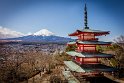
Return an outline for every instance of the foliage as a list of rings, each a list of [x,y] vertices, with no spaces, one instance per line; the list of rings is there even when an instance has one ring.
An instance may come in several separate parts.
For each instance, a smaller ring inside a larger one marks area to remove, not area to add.
[[[96,48],[97,52],[103,52],[104,51],[104,47],[97,45]]]
[[[114,67],[118,67],[119,62],[114,58],[111,58],[110,60],[110,64]]]
[[[50,77],[50,83],[68,83],[68,81],[67,80],[63,80],[58,76],[54,76],[54,75]]]
[[[114,43],[110,46],[106,47],[106,50],[109,50],[114,51],[118,49],[120,49],[120,45],[119,47],[116,43]]]
[[[124,36],[121,36],[119,37],[114,40],[116,42],[114,43],[110,46],[109,47],[105,47],[105,50],[103,51],[108,51],[106,50],[111,51],[112,51],[115,56],[115,58],[110,59],[110,62],[112,66],[116,66],[123,68],[124,68]],[[118,64],[119,65],[117,65],[117,64]]]
[[[25,80],[24,78],[28,78],[33,76],[35,75],[35,71],[42,71],[42,69],[48,71],[46,72],[51,73],[51,69],[54,68],[55,64],[53,58],[52,60],[52,55],[48,55],[48,54],[43,52],[41,46],[45,46],[43,45],[39,45],[39,44],[34,45],[30,45],[14,44],[0,44],[0,83],[4,83],[4,81],[7,82],[5,81],[9,82],[10,81],[12,83],[19,83],[16,81]],[[47,47],[52,48],[52,46],[53,46],[57,48],[58,46],[58,44],[49,44],[49,45],[47,44],[46,48],[47,48],[49,52],[49,49]],[[37,47],[37,48],[34,47],[38,46]]]
[[[69,46],[67,46],[66,49],[66,51],[76,51],[74,50],[78,47],[75,45],[71,46],[73,45]]]
[[[69,56],[64,52],[63,53],[54,55],[54,57],[57,62],[58,63],[62,64],[64,60],[65,61],[70,60],[72,58]]]
[[[113,41],[117,42],[115,43],[118,45],[123,49],[124,49],[124,36],[122,35]]]

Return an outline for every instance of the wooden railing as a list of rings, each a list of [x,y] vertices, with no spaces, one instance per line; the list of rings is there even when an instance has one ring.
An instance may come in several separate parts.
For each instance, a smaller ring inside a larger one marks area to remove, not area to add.
[[[97,53],[97,51],[95,50],[81,50],[75,49],[76,52],[88,52],[93,53]]]
[[[86,39],[80,39],[78,40],[87,41],[94,40],[98,40],[98,38],[88,38]]]

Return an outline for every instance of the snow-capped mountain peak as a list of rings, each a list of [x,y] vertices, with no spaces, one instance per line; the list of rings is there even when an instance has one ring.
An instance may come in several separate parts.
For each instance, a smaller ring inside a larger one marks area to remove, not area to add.
[[[34,33],[33,35],[40,36],[50,36],[55,34],[51,32],[46,29],[41,29],[41,30]]]

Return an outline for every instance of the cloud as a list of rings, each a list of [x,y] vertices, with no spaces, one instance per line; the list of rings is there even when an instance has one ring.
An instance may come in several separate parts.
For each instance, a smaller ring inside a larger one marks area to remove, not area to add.
[[[20,32],[14,31],[4,27],[0,26],[0,37],[1,39],[8,38],[12,38],[24,36],[24,34]]]

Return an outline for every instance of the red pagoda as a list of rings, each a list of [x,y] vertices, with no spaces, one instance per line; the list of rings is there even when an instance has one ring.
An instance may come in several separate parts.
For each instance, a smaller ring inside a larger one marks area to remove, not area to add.
[[[94,75],[93,76],[99,75],[105,72],[111,72],[115,71],[115,68],[108,66],[105,65],[100,62],[100,59],[103,58],[112,58],[113,56],[114,55],[102,53],[97,51],[96,48],[96,46],[101,45],[99,46],[103,45],[101,46],[107,46],[111,45],[111,42],[109,42],[97,41],[100,39],[96,38],[97,36],[108,35],[109,33],[109,31],[103,31],[90,29],[87,25],[88,24],[87,21],[87,8],[85,3],[84,14],[84,25],[85,25],[83,30],[77,30],[73,33],[69,34],[69,36],[76,36],[78,39],[76,41],[70,42],[67,43],[68,46],[72,46],[76,45],[77,49],[76,47],[75,51],[71,51],[65,52],[72,57],[72,61],[64,61],[65,64],[68,69],[74,72],[79,73],[80,73],[80,75],[90,76]]]

